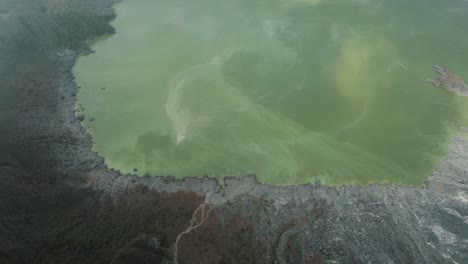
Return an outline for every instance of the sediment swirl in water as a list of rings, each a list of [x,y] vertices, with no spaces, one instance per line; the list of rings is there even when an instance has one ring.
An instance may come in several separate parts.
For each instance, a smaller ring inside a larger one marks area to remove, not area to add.
[[[140,0],[123,2],[116,7],[117,17],[113,24],[118,34],[97,40],[92,47],[97,52],[79,59],[74,71],[82,88],[78,96],[86,110],[83,114],[95,117],[95,122],[85,121],[96,142],[95,149],[104,156],[109,166],[129,173],[136,167],[141,174],[187,176],[202,175],[221,176],[254,173],[264,182],[279,184],[308,183],[318,178],[332,184],[348,183],[391,182],[421,184],[445,154],[454,126],[467,126],[468,104],[462,99],[423,81],[433,75],[432,64],[439,64],[460,75],[459,80],[468,79],[468,63],[463,59],[468,42],[468,28],[459,26],[468,23],[468,12],[452,10],[463,7],[459,1],[346,0],[328,1],[279,0],[200,0]]]

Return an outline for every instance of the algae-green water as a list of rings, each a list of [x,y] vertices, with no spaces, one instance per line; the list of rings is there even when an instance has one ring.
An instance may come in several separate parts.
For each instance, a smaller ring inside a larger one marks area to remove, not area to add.
[[[302,184],[318,179],[328,184],[391,182],[402,184],[420,185],[446,155],[456,127],[467,125],[467,100],[423,81],[438,76],[431,65],[438,64],[468,80],[468,11],[461,0],[146,0],[126,0],[116,6],[115,34],[94,40],[91,46],[96,53],[80,57],[73,71],[81,88],[78,96],[77,114],[87,116],[84,122],[95,140],[95,150],[104,157],[108,166],[126,173],[169,175],[179,177],[207,175],[220,178],[255,173],[261,182],[276,184]]]

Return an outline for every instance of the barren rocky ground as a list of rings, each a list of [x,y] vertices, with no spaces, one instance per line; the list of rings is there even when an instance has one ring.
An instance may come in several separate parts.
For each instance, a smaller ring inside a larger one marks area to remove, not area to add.
[[[74,114],[75,98],[78,88],[70,71],[79,53],[88,52],[86,41],[96,36],[114,32],[108,23],[113,17],[112,0],[2,0],[0,6],[0,263],[468,263],[468,140],[461,137],[454,138],[450,154],[421,188],[384,184],[332,187],[317,184],[283,187],[260,184],[253,175],[240,178],[227,178],[222,182],[209,178],[135,177],[107,169],[102,159],[91,150],[92,140]]]

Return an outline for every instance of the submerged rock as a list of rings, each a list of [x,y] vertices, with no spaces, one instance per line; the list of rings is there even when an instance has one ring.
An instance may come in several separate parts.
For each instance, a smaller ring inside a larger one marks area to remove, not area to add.
[[[426,81],[433,84],[437,87],[442,87],[458,95],[463,96],[468,96],[468,87],[462,78],[455,74],[440,66],[436,65],[434,65],[436,71],[442,75],[441,77],[433,79],[427,79]]]

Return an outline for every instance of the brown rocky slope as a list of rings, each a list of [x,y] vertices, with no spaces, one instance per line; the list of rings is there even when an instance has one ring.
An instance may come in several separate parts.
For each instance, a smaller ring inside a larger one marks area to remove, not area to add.
[[[3,0],[0,4],[0,263],[468,263],[468,140],[456,137],[450,154],[428,180],[425,188],[419,188],[386,184],[376,184],[365,187],[357,186],[330,187],[319,184],[281,187],[259,184],[253,176],[226,179],[220,183],[210,178],[135,177],[108,170],[100,157],[91,151],[92,140],[74,115],[75,97],[78,89],[74,83],[71,68],[78,54],[88,51],[85,41],[95,36],[114,32],[108,23],[113,17],[112,0]]]

